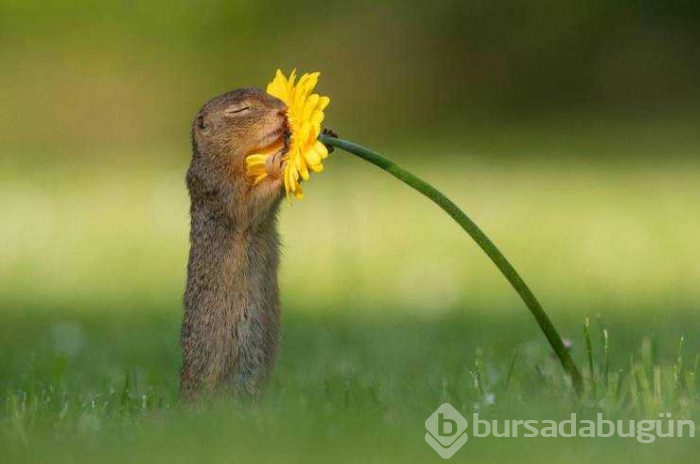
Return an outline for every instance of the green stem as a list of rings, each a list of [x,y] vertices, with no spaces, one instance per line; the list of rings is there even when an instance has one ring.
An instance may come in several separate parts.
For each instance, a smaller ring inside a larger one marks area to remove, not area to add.
[[[583,385],[580,372],[554,326],[535,296],[518,273],[496,246],[474,222],[454,203],[434,187],[396,164],[373,151],[348,141],[323,134],[320,138],[322,143],[340,148],[353,154],[381,168],[427,197],[439,206],[459,224],[476,242],[502,273],[520,296],[532,314],[558,358],[563,367],[568,374],[577,393],[581,393]]]

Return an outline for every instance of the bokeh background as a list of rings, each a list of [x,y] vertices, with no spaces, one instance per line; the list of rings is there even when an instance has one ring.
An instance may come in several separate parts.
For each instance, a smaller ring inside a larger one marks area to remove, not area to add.
[[[688,352],[695,356],[700,330],[700,6],[693,0],[645,1],[570,0],[320,2],[240,1],[0,1],[0,390],[8,405],[3,414],[8,447],[24,457],[28,445],[52,450],[63,401],[76,408],[76,428],[100,435],[102,416],[87,417],[81,408],[120,389],[133,376],[129,398],[159,398],[160,405],[176,405],[179,356],[177,344],[188,241],[188,202],[183,177],[190,157],[189,123],[206,100],[238,86],[265,86],[277,69],[323,72],[318,90],[332,98],[325,122],[344,138],[372,147],[440,187],[479,223],[523,274],[583,363],[581,327],[585,317],[599,318],[614,336],[613,359],[623,367],[641,346],[651,346],[660,362],[676,358],[679,337],[685,333]],[[288,406],[282,399],[306,395],[307,401],[283,425],[324,409],[328,381],[357,394],[356,378],[391,389],[411,379],[444,386],[446,371],[472,385],[469,364],[480,356],[491,357],[495,372],[506,368],[513,350],[547,349],[524,306],[491,263],[454,223],[426,200],[368,164],[337,150],[305,189],[306,199],[282,206],[281,227],[284,245],[281,281],[285,314],[284,348],[273,388],[271,417]],[[433,453],[422,442],[422,420],[440,404],[417,392],[370,404],[390,425],[393,417],[417,434],[405,453]],[[31,397],[50,391],[51,416],[44,441],[31,441]],[[314,449],[311,436],[299,436],[297,451],[324,453],[339,444],[326,436]],[[371,430],[391,435],[393,447],[369,446],[385,459],[398,454],[403,441],[372,421]],[[75,460],[84,450],[74,442],[58,454]],[[481,447],[478,452],[524,452],[527,442],[509,449]],[[364,443],[353,421],[341,435]],[[349,418],[361,414],[335,392]],[[405,418],[406,401],[416,403],[415,422]],[[251,432],[242,448],[253,453],[258,436]],[[105,454],[101,437],[93,446],[94,457]],[[226,456],[229,448],[219,442],[211,448]],[[204,436],[207,419],[191,428]],[[299,390],[283,393],[290,377]],[[155,455],[170,447],[144,447]],[[462,404],[476,404],[468,392]]]

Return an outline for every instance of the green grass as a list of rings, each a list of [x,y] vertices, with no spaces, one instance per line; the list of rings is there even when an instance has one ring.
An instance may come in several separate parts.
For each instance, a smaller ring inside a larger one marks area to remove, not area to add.
[[[575,411],[581,419],[603,411],[610,419],[656,418],[660,411],[699,420],[696,374],[700,349],[698,241],[700,193],[699,166],[694,160],[619,165],[569,159],[556,162],[457,158],[445,147],[445,156],[421,163],[383,151],[443,189],[485,229],[527,280],[564,336],[573,342],[572,352],[587,380],[586,396],[576,400],[566,378],[524,306],[487,259],[446,216],[408,189],[348,156],[335,156],[327,171],[309,184],[305,201],[284,206],[281,225],[284,241],[282,280],[284,327],[280,360],[266,395],[256,408],[222,402],[191,409],[178,404],[179,330],[187,241],[187,204],[182,177],[184,162],[143,155],[141,164],[125,172],[117,162],[7,168],[0,171],[0,207],[5,221],[0,229],[0,462],[195,462],[278,461],[396,462],[441,460],[423,440],[425,419],[446,400],[468,417],[474,410],[491,419],[566,419]],[[662,439],[644,445],[631,438],[582,439],[471,438],[452,460],[543,462],[654,462],[698,455],[694,439]]]
[[[443,402],[449,402],[466,415],[476,411],[488,419],[565,419],[574,411],[581,419],[602,411],[608,418],[655,418],[660,411],[698,420],[694,357],[687,349],[679,362],[675,346],[660,346],[650,339],[642,339],[639,346],[622,345],[612,338],[609,369],[604,369],[604,349],[597,327],[592,330],[595,376],[584,399],[576,400],[561,369],[534,330],[523,330],[511,321],[498,315],[474,317],[453,313],[430,320],[408,316],[399,320],[379,320],[367,317],[301,317],[291,308],[285,322],[281,359],[266,396],[257,408],[216,402],[193,410],[178,404],[176,379],[179,362],[177,344],[178,312],[151,310],[126,316],[108,308],[100,314],[59,308],[33,308],[30,314],[4,314],[2,328],[3,401],[0,440],[3,462],[190,462],[194,459],[215,463],[247,458],[257,461],[359,460],[373,462],[439,459],[423,441],[425,419]],[[526,462],[537,462],[545,453],[553,459],[595,460],[615,462],[631,453],[648,463],[667,453],[678,457],[698,450],[693,439],[659,439],[653,444],[641,445],[633,439],[499,439],[472,438],[456,457],[465,460],[518,456]],[[581,365],[587,356],[582,336],[577,336],[573,350]],[[623,325],[611,330],[645,331],[649,328]]]

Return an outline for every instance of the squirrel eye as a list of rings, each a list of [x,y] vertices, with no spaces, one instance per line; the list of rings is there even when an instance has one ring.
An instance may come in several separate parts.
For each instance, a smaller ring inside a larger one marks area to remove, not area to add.
[[[251,107],[249,106],[236,106],[229,108],[225,111],[227,115],[228,114],[236,114],[241,113],[249,109]]]
[[[200,130],[201,129],[206,129],[207,126],[202,115],[200,115],[197,120],[197,124]]]

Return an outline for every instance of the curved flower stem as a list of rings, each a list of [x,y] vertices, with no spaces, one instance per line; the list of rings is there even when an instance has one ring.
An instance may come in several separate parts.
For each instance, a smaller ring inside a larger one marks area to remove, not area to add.
[[[554,326],[535,296],[521,277],[510,263],[491,240],[486,235],[459,207],[433,186],[375,152],[366,148],[348,141],[326,135],[321,135],[320,140],[324,144],[341,148],[381,168],[427,197],[439,206],[457,222],[476,242],[502,273],[520,296],[532,314],[558,358],[563,367],[570,377],[575,390],[578,394],[582,393],[583,383],[580,372]]]

